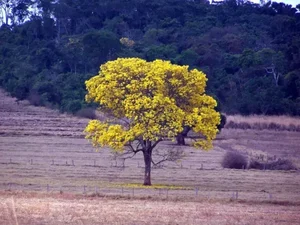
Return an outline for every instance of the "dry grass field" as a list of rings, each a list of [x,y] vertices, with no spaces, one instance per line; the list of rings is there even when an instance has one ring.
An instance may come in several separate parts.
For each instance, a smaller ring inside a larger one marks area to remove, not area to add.
[[[183,148],[186,156],[180,163],[169,162],[158,168],[153,168],[152,181],[156,188],[144,188],[138,185],[143,179],[143,161],[141,155],[129,160],[116,159],[107,148],[96,152],[85,139],[82,132],[88,120],[58,113],[53,110],[31,106],[25,101],[17,103],[0,90],[0,220],[0,224],[202,224],[300,224],[300,174],[298,170],[290,171],[262,170],[245,170],[223,169],[220,163],[225,153],[229,150],[239,151],[250,158],[261,157],[267,161],[275,158],[289,159],[300,168],[300,132],[295,132],[264,129],[223,129],[215,141],[213,150],[206,152],[187,146]],[[161,150],[179,148],[172,142],[165,142],[157,147]]]
[[[226,128],[252,129],[261,130],[268,129],[280,131],[280,130],[295,131],[300,132],[300,118],[298,117],[283,116],[275,116],[253,115],[247,116],[235,115],[227,115],[227,121]]]
[[[73,224],[77,225],[88,224],[115,224],[132,225],[149,224],[153,225],[162,224],[189,224],[194,225],[199,224],[218,225],[222,224],[233,225],[255,224],[260,225],[287,224],[299,224],[300,217],[299,212],[299,206],[289,205],[261,204],[221,201],[204,200],[195,202],[187,201],[170,201],[121,198],[98,198],[80,197],[66,194],[60,195],[47,195],[38,193],[20,193],[14,194],[8,193],[1,193],[0,198],[0,224],[26,224],[35,225],[39,224],[56,225]]]

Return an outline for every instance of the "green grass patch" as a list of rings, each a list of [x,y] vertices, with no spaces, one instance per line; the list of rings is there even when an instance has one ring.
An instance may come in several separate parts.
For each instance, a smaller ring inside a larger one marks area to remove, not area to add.
[[[124,183],[122,184],[113,184],[112,187],[121,188],[121,187],[126,188],[146,189],[161,189],[178,190],[190,190],[194,189],[192,187],[184,186],[172,185],[158,184],[154,184],[150,186],[146,186],[140,183]]]
[[[90,187],[109,188],[125,188],[132,189],[130,188],[141,189],[158,189],[181,190],[193,190],[193,187],[189,186],[176,185],[158,184],[154,184],[151,186],[146,186],[141,183],[121,183],[105,181],[96,180],[76,179],[46,179],[43,177],[34,177],[30,178],[20,178],[16,180],[16,183],[20,185],[30,185],[37,186],[42,188],[48,186],[46,185],[50,185],[51,188],[56,187],[77,187],[79,188],[85,186],[88,188]]]

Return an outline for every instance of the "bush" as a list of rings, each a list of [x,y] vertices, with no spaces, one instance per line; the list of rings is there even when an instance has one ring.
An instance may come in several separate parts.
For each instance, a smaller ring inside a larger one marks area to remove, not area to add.
[[[222,164],[223,168],[241,169],[243,169],[247,168],[247,161],[248,161],[246,156],[238,152],[236,152],[230,151],[226,153],[223,159]]]
[[[91,119],[96,119],[97,117],[94,109],[92,108],[82,108],[84,109],[80,109],[78,112],[77,111],[75,115],[79,117]]]
[[[74,114],[80,110],[82,109],[82,102],[79,100],[74,100],[68,99],[70,100],[65,100],[63,103],[62,107],[62,111],[64,111],[69,112]]]
[[[29,97],[28,95],[28,100],[30,104],[36,106],[40,106],[42,104],[40,95],[38,93],[34,92],[30,92]]]
[[[270,170],[293,170],[297,169],[290,160],[286,159],[279,159],[279,160],[272,162],[266,163],[255,161],[256,160],[251,161],[250,166],[249,164],[249,169],[256,169],[265,170],[263,169]]]

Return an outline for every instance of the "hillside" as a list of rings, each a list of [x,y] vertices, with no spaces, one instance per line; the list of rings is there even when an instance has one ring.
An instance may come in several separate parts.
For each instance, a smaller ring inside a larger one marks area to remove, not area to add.
[[[50,0],[16,1],[8,0],[9,4],[3,5],[6,9],[8,21],[0,20],[0,85],[13,96],[19,99],[29,99],[33,104],[53,107],[60,110],[74,113],[82,108],[94,106],[84,102],[85,90],[84,81],[97,74],[101,64],[119,57],[138,57],[151,61],[157,59],[169,60],[174,63],[184,65],[204,71],[208,78],[207,92],[219,101],[219,110],[231,114],[300,115],[300,13],[296,13],[297,9],[283,3],[271,2],[261,5],[251,3],[246,1],[228,0],[216,5],[204,0],[187,1],[177,0],[156,0],[152,1],[134,0],[71,1],[67,0],[54,1]]]
[[[15,98],[10,97],[3,89],[0,89],[0,136],[4,137],[35,136],[54,136],[77,137],[82,137],[84,136],[83,132],[84,128],[88,121],[89,120],[73,117],[69,115],[60,113],[59,111],[50,109],[43,107],[38,107],[30,105],[27,100],[19,101]]]

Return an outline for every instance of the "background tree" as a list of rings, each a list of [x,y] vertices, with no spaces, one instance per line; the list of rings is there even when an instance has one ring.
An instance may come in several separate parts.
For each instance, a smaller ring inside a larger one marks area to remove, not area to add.
[[[205,94],[206,81],[207,81],[205,74],[197,70],[188,70],[188,66],[180,66],[171,64],[169,61],[157,60],[150,62],[137,58],[120,58],[114,61],[109,61],[101,66],[99,74],[86,82],[88,93],[86,97],[86,101],[93,101],[99,103],[101,106],[100,110],[111,113],[115,118],[122,119],[123,123],[116,124],[97,120],[91,120],[85,130],[88,133],[86,138],[91,139],[94,146],[108,146],[117,151],[124,151],[125,148],[134,155],[139,152],[143,153],[145,165],[145,170],[144,185],[151,185],[151,163],[155,163],[152,157],[153,151],[158,143],[168,138],[174,138],[178,133],[182,131],[184,126],[188,126],[192,128],[194,132],[203,134],[203,139],[195,141],[194,145],[206,149],[212,148],[212,141],[216,136],[218,130],[217,126],[220,122],[220,114],[214,110],[217,104],[213,98]]]
[[[1,0],[0,8],[0,85],[14,96],[25,100],[32,92],[40,95],[42,105],[51,105],[63,111],[73,111],[87,105],[83,103],[85,92],[83,81],[97,74],[99,65],[119,57],[138,57],[150,61],[156,59],[168,60],[179,65],[187,65],[205,72],[209,79],[207,83],[207,93],[217,98],[223,113],[264,114],[272,115],[281,114],[300,115],[299,107],[299,94],[298,76],[300,65],[300,14],[296,13],[297,9],[285,4],[267,1],[260,5],[248,1],[230,0],[212,4],[205,0],[184,1],[176,0],[154,0],[150,1],[140,0],[85,0],[81,1],[63,0]],[[130,40],[135,45],[125,45],[119,41],[123,38]],[[56,88],[38,88],[45,85],[41,80]]]

